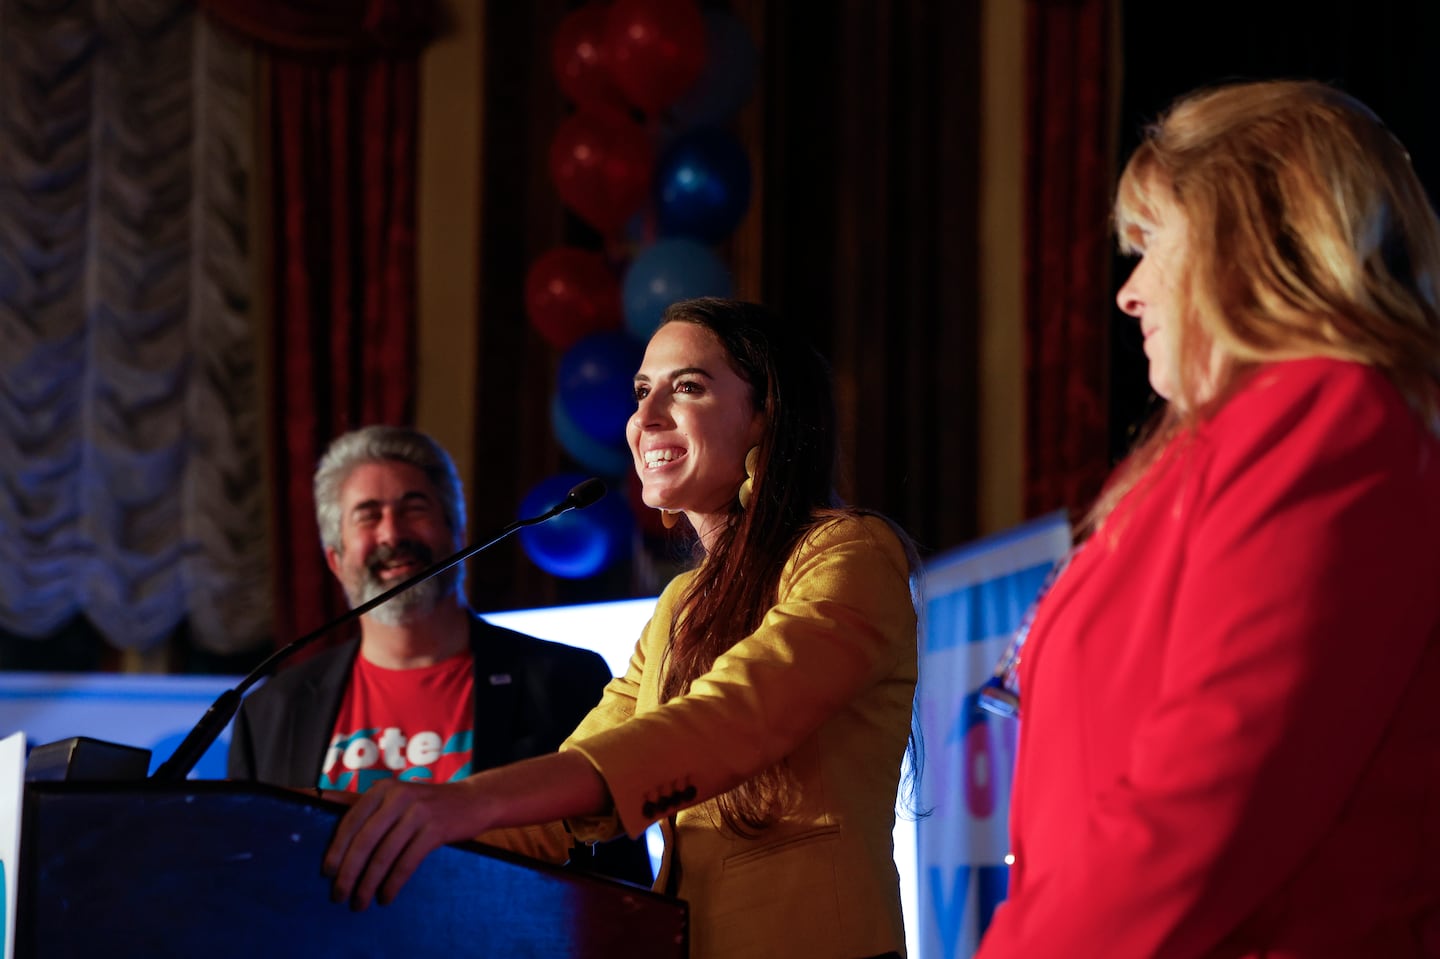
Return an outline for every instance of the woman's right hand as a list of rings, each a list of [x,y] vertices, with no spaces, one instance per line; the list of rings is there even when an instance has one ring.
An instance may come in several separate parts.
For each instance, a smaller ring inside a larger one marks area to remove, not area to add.
[[[402,782],[391,779],[379,781],[355,799],[352,808],[343,816],[323,860],[322,873],[333,880],[332,901],[349,902],[352,909],[364,910],[373,899],[388,905],[428,853],[445,844],[477,836],[491,827],[483,791],[473,779],[440,784]]]
[[[380,780],[360,796],[341,820],[323,861],[322,873],[333,880],[332,899],[337,902],[349,901],[352,909],[365,909],[373,899],[388,905],[421,862],[433,850],[448,843],[472,839],[494,828],[548,823],[573,816],[598,814],[608,809],[611,801],[603,778],[580,752],[558,752],[482,771],[460,781],[438,784]]]

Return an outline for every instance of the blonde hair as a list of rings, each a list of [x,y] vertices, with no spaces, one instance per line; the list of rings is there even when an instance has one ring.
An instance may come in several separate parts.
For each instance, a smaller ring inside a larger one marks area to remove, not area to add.
[[[1136,249],[1140,229],[1155,221],[1157,206],[1174,203],[1188,222],[1186,274],[1178,287],[1182,298],[1178,396],[1119,471],[1092,511],[1089,526],[1104,518],[1177,434],[1210,417],[1257,363],[1324,355],[1364,363],[1385,373],[1432,432],[1440,432],[1440,224],[1401,144],[1366,106],[1333,87],[1310,81],[1266,81],[1201,90],[1180,98],[1146,133],[1122,174],[1115,203],[1115,222],[1122,249]],[[1220,364],[1209,366],[1212,347]]]

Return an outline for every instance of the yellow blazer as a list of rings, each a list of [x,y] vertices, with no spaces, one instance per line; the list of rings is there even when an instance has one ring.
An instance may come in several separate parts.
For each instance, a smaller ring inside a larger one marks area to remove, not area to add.
[[[917,675],[917,624],[905,550],[887,522],[875,516],[847,516],[819,527],[798,547],[781,572],[777,602],[756,631],[737,642],[683,697],[659,702],[660,665],[676,603],[694,574],[681,574],[666,587],[623,675],[609,683],[600,702],[562,746],[586,755],[606,781],[615,806],[610,819],[570,823],[579,837],[592,842],[625,832],[636,838],[653,822],[662,821],[667,849],[655,888],[673,891],[691,905],[691,957],[862,957],[906,948],[892,842],[895,800],[910,728]],[[799,788],[794,808],[756,838],[742,838],[721,827],[713,798],[784,758]]]

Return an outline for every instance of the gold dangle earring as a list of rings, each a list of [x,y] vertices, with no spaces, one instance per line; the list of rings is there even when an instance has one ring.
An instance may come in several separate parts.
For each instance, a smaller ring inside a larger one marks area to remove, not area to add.
[[[758,467],[759,457],[759,449],[758,445],[751,448],[746,455],[744,463],[746,478],[739,488],[738,497],[742,510],[747,509],[753,497],[753,487],[754,475]]]

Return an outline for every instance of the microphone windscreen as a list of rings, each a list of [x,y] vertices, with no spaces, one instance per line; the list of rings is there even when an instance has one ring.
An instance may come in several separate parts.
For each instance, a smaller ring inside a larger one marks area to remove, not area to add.
[[[593,504],[603,497],[607,491],[605,483],[598,478],[592,477],[573,487],[568,493],[566,498],[572,508],[583,509]]]

